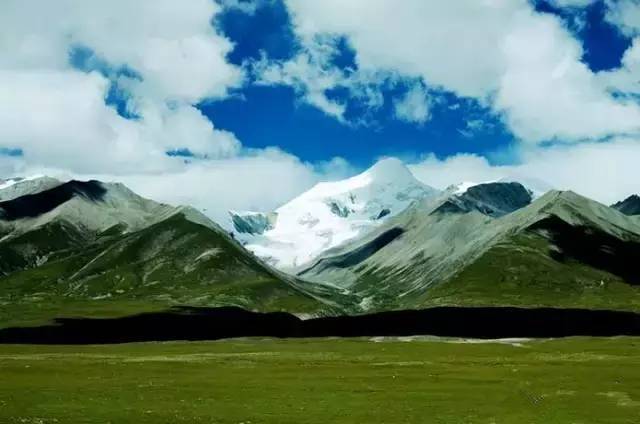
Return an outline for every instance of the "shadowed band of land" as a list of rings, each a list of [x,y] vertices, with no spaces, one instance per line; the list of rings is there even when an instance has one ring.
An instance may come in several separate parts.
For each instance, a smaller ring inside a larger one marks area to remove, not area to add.
[[[179,307],[166,312],[143,314],[111,319],[77,318],[56,319],[55,324],[36,327],[7,328],[0,330],[0,343],[69,344],[91,344],[181,340],[213,340],[238,337],[267,337],[290,338],[313,337],[404,336],[424,335],[489,339],[500,338],[543,338],[577,336],[640,336],[640,313],[599,310],[542,308],[534,309],[501,307],[487,308],[473,308],[439,307],[421,310],[407,310],[356,316],[327,317],[304,320],[287,313],[260,313],[247,311],[237,307],[209,308]]]

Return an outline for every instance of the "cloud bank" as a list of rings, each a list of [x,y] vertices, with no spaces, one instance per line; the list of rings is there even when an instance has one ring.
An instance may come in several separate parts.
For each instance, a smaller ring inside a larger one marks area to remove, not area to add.
[[[537,143],[553,140],[568,142],[599,139],[613,135],[639,134],[640,130],[640,108],[637,103],[623,97],[614,97],[600,78],[582,62],[583,48],[558,17],[536,12],[527,0],[466,0],[451,2],[364,0],[311,2],[303,0],[286,0],[296,31],[305,49],[299,54],[305,56],[310,51],[318,52],[318,41],[343,36],[355,52],[359,72],[370,74],[383,71],[410,78],[420,78],[427,86],[451,92],[461,97],[474,98],[501,114],[515,136],[523,142]],[[632,32],[635,16],[629,9],[640,15],[638,4],[625,0],[610,9],[610,20],[616,21]],[[560,1],[560,6],[586,6],[589,1]],[[286,72],[289,64],[301,60],[299,56],[280,66]],[[297,81],[305,81],[299,74],[305,70],[298,69]],[[324,73],[336,72],[324,66]],[[326,90],[330,84],[325,83],[321,88]]]
[[[429,156],[410,165],[410,169],[418,179],[437,188],[443,189],[451,184],[462,181],[481,182],[493,181],[503,179],[520,181],[532,189],[543,192],[550,189],[571,190],[606,204],[611,204],[639,192],[638,174],[638,160],[640,156],[640,146],[636,139],[620,138],[606,143],[596,142],[571,145],[558,145],[544,149],[536,148],[522,151],[519,164],[512,165],[492,165],[485,157],[469,154],[459,154],[442,160]]]

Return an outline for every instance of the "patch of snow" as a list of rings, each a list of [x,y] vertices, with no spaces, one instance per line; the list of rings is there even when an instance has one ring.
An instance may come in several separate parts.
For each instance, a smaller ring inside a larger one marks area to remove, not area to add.
[[[29,181],[42,178],[45,176],[43,175],[37,174],[39,175],[35,175],[24,177],[19,177],[11,178],[3,180],[0,183],[0,190],[7,188],[14,185],[18,183]]]
[[[472,182],[468,181],[466,181],[458,184],[452,187],[452,194],[456,194],[456,195],[465,193],[468,189],[481,183]]]

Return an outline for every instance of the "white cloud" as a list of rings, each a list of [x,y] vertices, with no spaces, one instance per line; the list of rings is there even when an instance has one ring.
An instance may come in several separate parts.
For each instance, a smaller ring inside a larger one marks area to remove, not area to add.
[[[640,144],[637,139],[620,138],[606,143],[586,143],[571,145],[559,145],[548,148],[531,148],[523,151],[521,155],[521,163],[517,165],[493,166],[484,157],[471,154],[459,154],[440,161],[432,155],[410,166],[417,178],[438,188],[444,188],[452,184],[463,181],[483,182],[504,178],[522,181],[544,189],[553,187],[562,190],[571,190],[609,205],[639,191],[638,181],[640,177],[638,165],[640,158]]]
[[[607,4],[608,8],[606,16],[607,20],[618,27],[628,36],[634,36],[640,34],[640,3],[636,0],[607,0]]]
[[[523,0],[467,0],[451,2],[427,2],[420,0],[407,0],[400,3],[388,0],[352,0],[347,4],[339,0],[317,2],[302,0],[287,0],[297,34],[304,45],[308,45],[319,36],[344,36],[355,51],[358,68],[365,72],[385,71],[407,77],[420,77],[429,87],[442,88],[463,97],[473,97],[502,113],[515,135],[523,140],[535,143],[553,139],[572,142],[618,134],[636,133],[640,131],[640,109],[636,103],[612,97],[593,72],[581,61],[582,48],[558,17],[535,12],[530,2]],[[564,5],[585,4],[574,1],[562,1]]]
[[[390,80],[391,75],[381,71],[366,72],[338,69],[333,62],[334,58],[339,55],[338,38],[328,35],[314,37],[309,41],[299,53],[289,60],[279,61],[273,61],[264,55],[260,60],[251,62],[250,66],[257,85],[283,85],[292,87],[302,100],[329,115],[342,122],[347,123],[345,116],[347,109],[346,99],[340,100],[329,95],[330,90],[340,88],[348,92],[348,98],[356,100],[360,106],[364,106],[365,112],[379,109],[384,103],[384,99],[380,89],[381,84]]]
[[[344,83],[345,77],[339,70],[326,64],[332,52],[321,51],[315,48],[296,56],[294,59],[279,63],[272,63],[265,58],[253,63],[253,72],[257,78],[256,83],[262,85],[289,85],[308,103],[316,107],[328,115],[343,121],[346,105],[330,99],[325,92]]]
[[[557,7],[566,8],[580,8],[588,6],[598,0],[552,0],[549,2]]]
[[[225,57],[232,47],[231,41],[216,33],[209,20],[222,10],[215,2],[208,0],[192,0],[185,2],[170,0],[111,1],[89,0],[84,1],[64,0],[53,2],[38,0],[5,0],[0,7],[0,45],[4,54],[0,58],[0,68],[68,69],[69,48],[77,45],[89,47],[101,58],[115,66],[127,65],[136,70],[144,79],[135,87],[141,96],[192,102],[209,97],[223,96],[229,87],[237,85],[241,78],[240,69],[228,63]]]
[[[578,42],[567,34],[566,30],[555,17],[547,15],[543,16],[525,13],[514,19],[513,29],[501,45],[507,62],[507,67],[501,78],[500,87],[493,106],[506,113],[506,121],[515,134],[527,141],[541,141],[555,139],[566,141],[579,141],[583,139],[599,139],[612,134],[624,134],[640,132],[640,109],[636,103],[615,99],[609,95],[596,76],[580,60],[582,49]]]
[[[246,210],[271,211],[320,181],[339,179],[352,175],[354,171],[345,159],[337,158],[316,164],[304,163],[294,156],[275,148],[257,150],[249,150],[238,156],[226,159],[208,160],[197,160],[187,166],[164,169],[157,172],[132,171],[126,174],[116,175],[111,173],[89,172],[72,172],[65,168],[35,166],[20,159],[9,160],[0,156],[0,175],[26,175],[43,174],[57,177],[63,180],[74,178],[83,180],[94,179],[110,182],[121,182],[142,196],[174,205],[190,205],[200,210],[226,228],[230,228],[228,210]]]
[[[10,147],[18,147],[24,150],[25,159],[34,165],[64,167],[76,172],[111,172],[115,174],[144,171],[155,172],[162,169],[170,169],[180,165],[179,160],[167,157],[165,151],[180,148],[189,148],[193,153],[215,157],[226,157],[237,153],[241,145],[232,134],[214,129],[210,121],[192,106],[185,104],[170,109],[161,103],[148,102],[139,108],[140,118],[136,120],[126,119],[117,114],[115,110],[105,104],[104,99],[110,83],[106,78],[94,72],[88,74],[76,71],[47,70],[29,71],[0,70],[0,139]]]
[[[215,2],[207,0],[180,2],[169,0],[141,0],[133,3],[123,0],[105,2],[92,0],[80,2],[65,0],[54,2],[31,0],[7,0],[0,7],[0,43],[3,53],[0,57],[0,139],[3,146],[23,149],[26,161],[35,165],[65,167],[74,172],[105,171],[120,174],[135,171],[171,169],[179,165],[180,160],[166,157],[165,150],[186,148],[198,155],[210,157],[228,157],[240,151],[240,144],[232,134],[214,129],[210,121],[191,105],[203,99],[225,96],[228,90],[242,82],[241,69],[227,62],[226,56],[232,47],[231,42],[216,32],[209,21],[222,9]],[[139,77],[120,76],[118,84],[128,92],[128,110],[140,117],[135,120],[125,119],[104,101],[113,82],[96,72],[85,73],[73,68],[69,60],[71,53],[78,45],[91,50],[99,59],[114,69],[125,67],[134,71]]]
[[[214,219],[225,220],[227,209],[271,209],[319,180],[346,173],[349,165],[338,159],[314,166],[276,149],[252,150],[244,148],[232,133],[217,129],[193,104],[203,99],[224,97],[229,90],[244,82],[242,70],[226,60],[233,45],[210,24],[222,7],[210,0],[192,0],[185,2],[169,0],[60,1],[6,0],[0,6],[0,121],[0,147],[22,149],[24,156],[16,158],[0,157],[0,172],[2,176],[42,173],[67,178],[97,178],[124,182],[143,195],[175,204],[191,204],[207,211]],[[112,69],[106,74],[76,70],[69,62],[70,51],[79,45],[94,52],[93,62],[106,64]],[[127,109],[137,119],[126,119],[105,101],[116,77],[118,86],[128,96]],[[188,149],[196,158],[168,157],[166,151]],[[133,70],[140,78],[120,75],[113,71],[123,67]],[[246,7],[244,1],[226,7]]]
[[[640,94],[640,37],[636,37],[632,42],[631,46],[626,50],[622,59],[620,68],[604,72],[599,72],[598,77],[603,85],[623,96],[631,94],[637,95]]]
[[[247,14],[252,15],[262,6],[268,3],[271,0],[218,0],[216,1],[226,9],[235,10],[240,11]]]
[[[430,106],[428,94],[424,88],[420,85],[416,84],[400,99],[396,99],[394,103],[394,112],[396,117],[400,120],[411,123],[423,124],[430,118]]]

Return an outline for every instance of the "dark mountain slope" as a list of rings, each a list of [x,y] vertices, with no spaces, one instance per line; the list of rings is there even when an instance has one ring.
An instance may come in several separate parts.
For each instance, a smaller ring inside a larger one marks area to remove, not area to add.
[[[624,200],[616,203],[613,205],[611,207],[617,210],[626,215],[635,216],[640,215],[640,196],[636,195],[632,195]]]

